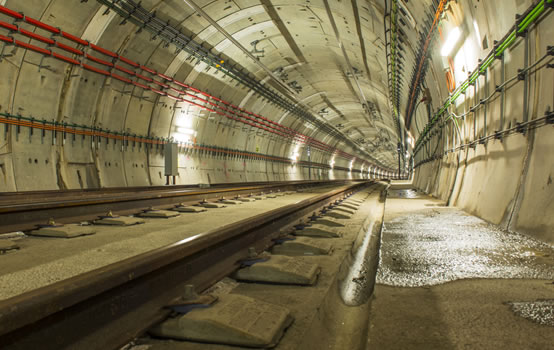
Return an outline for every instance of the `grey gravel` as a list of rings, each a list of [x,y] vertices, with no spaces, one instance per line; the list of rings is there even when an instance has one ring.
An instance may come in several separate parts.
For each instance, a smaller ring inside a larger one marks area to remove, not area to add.
[[[506,232],[480,219],[453,208],[438,208],[399,216],[386,223],[381,250],[380,265],[377,277],[377,283],[394,286],[415,287],[440,284],[450,281],[467,278],[519,278],[554,279],[554,248],[548,244],[537,241],[523,235],[511,232]]]
[[[517,315],[523,317],[539,324],[554,327],[554,300],[536,300],[538,301],[524,302],[509,302],[508,305],[510,305],[513,312]]]

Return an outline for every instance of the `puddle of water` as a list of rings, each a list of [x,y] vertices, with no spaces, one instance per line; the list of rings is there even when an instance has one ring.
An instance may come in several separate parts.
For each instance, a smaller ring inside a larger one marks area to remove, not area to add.
[[[405,190],[390,190],[388,194],[388,197],[395,198],[406,198],[411,199],[418,198],[420,197],[416,191],[412,189],[407,189]]]
[[[524,302],[509,302],[506,304],[510,305],[512,311],[518,316],[523,317],[532,321],[536,323],[548,326],[554,327],[554,300],[536,300],[538,301]]]
[[[382,241],[377,283],[394,286],[411,287],[434,285],[465,278],[519,278],[554,279],[554,247],[519,234],[503,231],[478,218],[458,210],[434,208],[430,210],[397,217],[385,224]]]

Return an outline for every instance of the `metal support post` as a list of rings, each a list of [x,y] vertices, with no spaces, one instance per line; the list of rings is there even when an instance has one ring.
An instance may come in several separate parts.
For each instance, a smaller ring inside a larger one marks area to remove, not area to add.
[[[400,177],[401,171],[401,143],[399,142],[397,146],[398,156],[398,173]]]
[[[501,83],[502,87],[501,90],[501,102],[500,119],[500,123],[499,130],[501,133],[504,129],[505,107],[505,85],[504,87],[505,81],[505,54],[502,54],[501,67]]]
[[[309,180],[311,180],[311,150],[309,145],[307,149],[308,162],[309,176]]]
[[[487,113],[488,101],[484,101],[483,105],[484,111],[484,122],[483,137],[487,137]],[[484,75],[484,84],[485,94],[485,98],[488,98],[489,89],[488,88],[488,70],[485,70]]]
[[[529,75],[527,70],[529,66],[529,35],[526,31],[524,39],[524,65],[523,69],[525,73],[524,81],[523,106],[523,122],[527,122],[529,118],[528,113],[528,109],[529,109],[528,105],[529,83]]]
[[[474,93],[473,100],[473,140],[474,143],[477,138],[476,134],[477,135],[476,131],[477,125],[477,120],[478,112],[477,114],[478,106],[476,102],[477,101],[478,87],[478,79],[477,78],[473,84],[473,89]]]

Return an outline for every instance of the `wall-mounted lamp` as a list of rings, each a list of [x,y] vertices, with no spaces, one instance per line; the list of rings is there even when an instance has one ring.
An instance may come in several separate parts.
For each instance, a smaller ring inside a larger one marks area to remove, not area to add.
[[[186,135],[195,135],[195,130],[189,128],[179,127],[178,126],[177,131],[178,133]]]
[[[461,31],[459,27],[454,27],[450,32],[448,35],[447,39],[443,46],[441,50],[441,56],[445,57],[449,56],[461,37]]]
[[[198,133],[194,130],[189,128],[181,127],[177,127],[176,129],[176,133],[173,134],[173,138],[174,138],[176,142],[188,143],[194,141],[197,134]]]

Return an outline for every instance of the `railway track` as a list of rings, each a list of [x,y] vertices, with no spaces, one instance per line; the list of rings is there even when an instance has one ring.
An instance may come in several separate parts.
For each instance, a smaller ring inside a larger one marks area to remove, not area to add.
[[[157,208],[170,207],[180,203],[195,204],[202,200],[214,200],[223,196],[230,197],[254,193],[286,191],[309,186],[317,186],[323,184],[334,184],[346,183],[343,181],[289,181],[285,182],[263,182],[231,185],[227,184],[213,185],[208,188],[201,188],[195,185],[117,188],[82,190],[46,191],[0,193],[0,233],[31,230],[53,218],[59,223],[70,223],[91,220],[110,211],[122,215],[132,214],[153,207]]]
[[[187,285],[193,285],[199,293],[240,268],[239,262],[249,256],[249,249],[261,252],[272,246],[275,239],[283,235],[283,229],[288,230],[314,213],[354,192],[367,187],[368,182],[353,182],[340,185],[336,182],[337,189],[194,236],[164,247],[22,294],[0,301],[0,349],[117,349],[169,316],[171,311],[163,307],[181,298]],[[157,200],[156,205],[183,202],[183,196],[193,201],[206,197],[215,198],[224,193],[248,193],[271,189],[275,190],[301,186],[316,186],[316,182],[277,184],[219,189],[211,189],[209,193],[189,188],[163,189],[167,195],[152,191],[138,199],[141,208]],[[104,205],[113,204],[112,200],[123,193],[132,191],[125,190],[117,193],[112,192],[110,199],[107,194],[95,193]],[[49,203],[65,208],[61,199]],[[72,212],[65,219],[74,219],[76,215]],[[133,195],[129,197],[125,196],[125,202],[130,202]],[[65,198],[70,201],[81,195]]]

